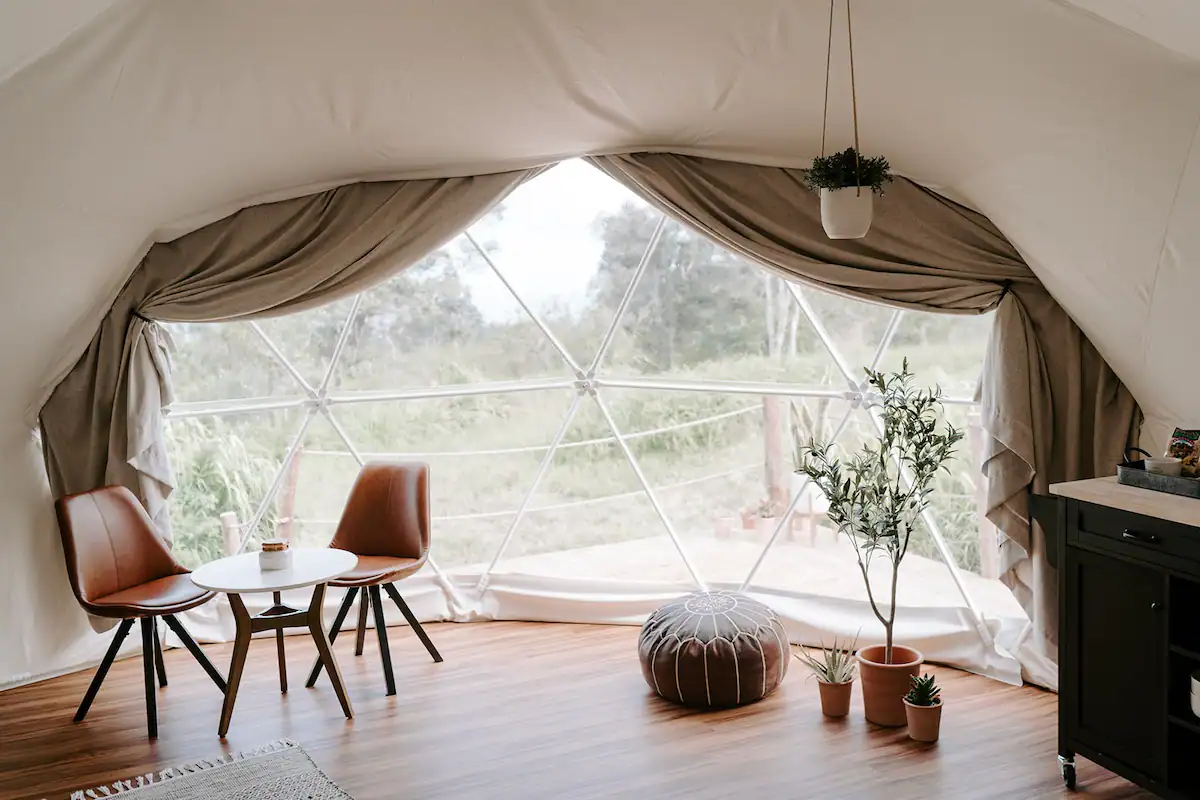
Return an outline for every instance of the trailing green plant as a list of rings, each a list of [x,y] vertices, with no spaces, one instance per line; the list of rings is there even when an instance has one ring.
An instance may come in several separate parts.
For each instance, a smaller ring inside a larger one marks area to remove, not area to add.
[[[912,705],[926,707],[936,706],[941,703],[940,690],[936,683],[933,675],[925,674],[920,677],[910,676],[912,686],[903,698]]]
[[[805,184],[812,190],[828,189],[832,190],[858,186],[869,188],[876,194],[883,195],[883,184],[893,180],[887,158],[883,156],[867,157],[858,154],[852,146],[843,151],[832,155],[815,158],[811,167],[804,175]]]
[[[940,425],[942,389],[920,389],[912,387],[912,376],[905,358],[900,372],[889,374],[866,369],[868,389],[864,401],[869,412],[879,420],[882,434],[842,461],[835,453],[836,444],[812,441],[797,448],[797,472],[806,474],[827,498],[829,521],[852,542],[873,612],[885,629],[885,661],[891,664],[899,569],[922,512],[928,507],[935,477],[952,455],[964,433],[948,423]],[[885,604],[875,597],[868,570],[873,559],[881,554],[891,563],[890,601]]]
[[[797,658],[804,663],[821,682],[836,684],[852,682],[856,676],[857,664],[854,653],[857,647],[857,638],[846,644],[835,638],[831,647],[826,648],[822,641],[820,658],[815,657],[807,651],[802,651],[796,654]]]

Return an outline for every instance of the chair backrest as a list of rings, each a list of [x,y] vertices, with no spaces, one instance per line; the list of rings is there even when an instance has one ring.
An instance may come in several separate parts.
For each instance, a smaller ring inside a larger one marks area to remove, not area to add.
[[[61,498],[55,504],[68,572],[74,593],[85,609],[91,601],[156,579],[189,572],[171,554],[140,503],[128,489],[122,486],[112,486]]]
[[[363,467],[352,489],[335,534],[330,546],[364,556],[384,556],[419,559],[426,556],[430,542],[430,526],[428,465],[424,463],[398,463],[370,462]]]

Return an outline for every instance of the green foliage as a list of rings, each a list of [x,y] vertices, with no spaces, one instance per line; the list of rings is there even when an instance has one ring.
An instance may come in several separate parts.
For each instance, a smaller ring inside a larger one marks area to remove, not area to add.
[[[853,652],[857,649],[857,637],[848,643],[842,642],[835,638],[831,647],[826,648],[822,642],[822,650],[820,658],[815,657],[805,650],[799,652],[795,656],[804,663],[821,682],[828,683],[847,683],[855,679],[857,668],[857,662]]]
[[[876,194],[883,194],[883,184],[893,180],[887,158],[883,156],[866,157],[859,154],[851,147],[839,153],[814,159],[811,169],[806,172],[804,180],[807,186],[814,191],[822,189],[838,189],[857,186],[868,187]]]
[[[910,676],[911,686],[904,699],[914,706],[931,707],[941,703],[940,694],[940,688],[936,685],[934,676],[926,674],[920,677]]]
[[[175,556],[187,566],[192,567],[225,556],[219,520],[221,513],[235,512],[241,524],[250,521],[276,474],[281,461],[260,453],[261,448],[247,442],[217,419],[204,421],[193,417],[170,421],[166,432],[178,486],[170,497]],[[270,508],[259,529],[273,530],[275,523],[275,511]]]
[[[645,372],[668,371],[719,358],[758,354],[769,348],[765,310],[769,274],[751,267],[704,237],[674,222],[665,225],[649,266],[621,322],[621,328],[636,346],[634,366]],[[602,216],[599,221],[604,247],[599,266],[591,286],[591,300],[610,320],[647,248],[659,218],[658,211],[629,203],[615,213]]]
[[[939,429],[942,389],[923,390],[914,388],[906,359],[899,373],[887,374],[867,369],[868,386],[875,396],[868,394],[866,407],[880,413],[883,432],[876,441],[868,443],[844,462],[835,456],[833,444],[818,444],[813,440],[795,447],[797,471],[807,474],[828,500],[828,518],[853,543],[872,609],[886,631],[886,659],[891,663],[898,571],[921,513],[928,507],[935,477],[951,457],[963,433],[947,423],[943,431]],[[874,556],[881,554],[889,560],[892,570],[891,600],[884,615],[872,589],[868,568]]]

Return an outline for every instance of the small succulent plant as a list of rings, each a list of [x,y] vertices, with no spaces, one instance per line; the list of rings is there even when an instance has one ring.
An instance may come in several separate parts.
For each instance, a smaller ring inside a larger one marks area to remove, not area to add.
[[[825,648],[822,642],[821,657],[815,657],[806,651],[802,651],[795,656],[804,663],[821,682],[837,684],[847,683],[855,679],[857,665],[854,653],[857,643],[857,639],[848,643],[840,642],[835,638],[831,648]]]
[[[926,707],[935,706],[941,704],[940,689],[936,684],[934,676],[926,674],[919,677],[915,676],[911,677],[912,686],[909,690],[904,699],[912,705]]]

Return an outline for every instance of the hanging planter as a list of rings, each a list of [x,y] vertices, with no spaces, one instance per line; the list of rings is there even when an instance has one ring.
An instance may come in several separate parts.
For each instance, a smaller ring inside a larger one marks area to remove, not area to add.
[[[887,159],[882,156],[870,158],[861,157],[852,146],[844,151],[831,156],[816,158],[806,176],[806,182],[810,189],[820,192],[822,225],[829,239],[854,239],[866,236],[873,219],[873,196],[882,193],[882,184],[892,180]]]
[[[821,153],[805,176],[805,181],[809,188],[820,193],[822,226],[830,239],[857,239],[866,236],[873,220],[873,200],[875,194],[882,194],[882,184],[892,180],[888,160],[882,156],[868,158],[860,155],[850,4],[850,0],[846,0],[854,137],[854,146],[830,156],[824,155],[828,115],[829,82],[832,46],[834,1],[831,1]]]

